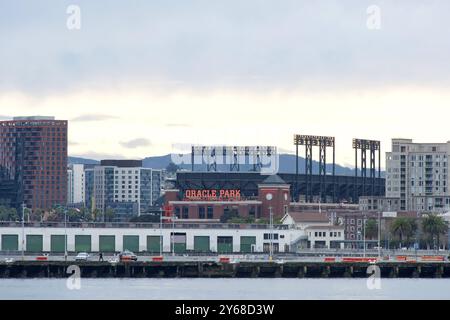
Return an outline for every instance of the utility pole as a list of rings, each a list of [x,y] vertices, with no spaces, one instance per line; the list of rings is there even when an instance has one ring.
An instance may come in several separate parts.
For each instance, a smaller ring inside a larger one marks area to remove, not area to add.
[[[273,242],[274,238],[273,225],[273,216],[272,207],[269,207],[269,211],[270,217],[269,221],[270,227],[270,242],[269,257],[269,261],[272,261],[273,259]]]

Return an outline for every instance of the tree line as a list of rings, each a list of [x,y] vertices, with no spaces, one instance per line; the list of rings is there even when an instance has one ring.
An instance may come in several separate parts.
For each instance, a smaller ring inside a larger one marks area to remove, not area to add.
[[[448,222],[444,220],[444,218],[436,214],[426,214],[420,219],[408,217],[399,217],[394,219],[388,228],[384,232],[384,238],[388,237],[394,246],[399,248],[410,247],[416,243],[422,247],[426,246],[427,249],[435,248],[439,248],[441,244],[447,245],[447,241],[442,237],[448,233]],[[378,238],[378,223],[376,219],[371,218],[366,221],[365,229],[366,240],[368,239],[373,240]]]
[[[25,208],[24,212],[17,212],[16,208],[0,205],[0,221],[22,221],[22,214],[24,214],[24,222],[64,222],[64,218],[68,222],[92,222],[101,221],[110,222],[114,220],[115,214],[114,210],[108,207],[102,215],[100,209],[95,209],[91,210],[84,207],[79,209],[75,208],[70,208],[66,209],[60,206],[54,206],[52,209],[45,211],[41,209],[31,210],[29,208]]]

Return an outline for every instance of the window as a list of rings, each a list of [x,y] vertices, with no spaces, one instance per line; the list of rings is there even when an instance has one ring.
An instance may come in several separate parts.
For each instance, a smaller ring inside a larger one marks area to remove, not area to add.
[[[205,207],[199,207],[198,210],[198,215],[199,219],[205,219]]]
[[[182,215],[184,219],[186,217],[187,219],[189,215],[188,214],[189,211],[187,206],[183,206],[182,209]]]
[[[213,219],[213,208],[212,206],[208,206],[207,209],[207,219]]]

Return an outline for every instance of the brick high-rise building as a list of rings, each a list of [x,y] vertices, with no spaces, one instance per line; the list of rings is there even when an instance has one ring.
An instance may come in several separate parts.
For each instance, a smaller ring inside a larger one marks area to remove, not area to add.
[[[18,205],[23,202],[31,209],[48,209],[57,204],[65,205],[67,201],[67,168],[68,120],[56,120],[52,117],[16,117],[9,121],[0,121],[0,177],[5,180],[14,181],[16,185],[17,195],[15,201]]]

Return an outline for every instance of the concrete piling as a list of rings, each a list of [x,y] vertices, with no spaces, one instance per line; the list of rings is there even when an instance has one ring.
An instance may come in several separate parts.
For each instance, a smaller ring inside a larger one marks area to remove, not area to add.
[[[49,278],[64,278],[69,276],[66,272],[68,265],[77,264],[81,267],[81,276],[94,278],[99,277],[184,277],[244,278],[281,277],[291,277],[295,278],[316,277],[326,278],[333,277],[338,278],[367,277],[366,270],[369,266],[368,264],[349,263],[339,263],[287,262],[283,264],[276,264],[272,262],[259,262],[219,263],[203,261],[189,261],[139,262],[131,262],[112,264],[106,262],[84,263],[49,261],[51,262],[20,261],[10,264],[0,262],[0,278],[28,278],[32,277]],[[441,263],[417,263],[413,264],[391,263],[384,263],[378,264],[382,271],[382,277],[409,277],[413,278],[432,277],[438,278],[450,276],[449,268],[445,268],[445,262]]]

